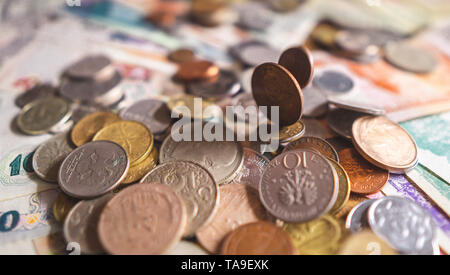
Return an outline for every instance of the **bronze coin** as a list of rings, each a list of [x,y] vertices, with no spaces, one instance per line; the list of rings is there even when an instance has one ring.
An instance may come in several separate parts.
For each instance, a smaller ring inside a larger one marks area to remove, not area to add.
[[[182,63],[195,59],[195,54],[192,50],[183,48],[171,52],[168,56],[168,59],[173,62],[181,64]]]
[[[236,184],[247,184],[257,190],[259,183],[261,177],[265,169],[269,162],[267,158],[258,152],[249,148],[243,148],[244,152],[244,162],[243,167],[240,172],[236,177],[231,183]]]
[[[382,189],[387,182],[389,177],[389,172],[373,165],[366,160],[353,148],[349,148],[343,150],[339,152],[340,162],[341,165],[349,175],[351,186],[351,191],[355,193],[364,194],[371,194],[376,193]]]
[[[278,63],[289,71],[295,77],[299,84],[302,89],[309,85],[313,77],[314,69],[313,57],[309,50],[304,45],[299,47],[295,47],[288,49],[282,53],[279,59]]]
[[[279,227],[269,222],[261,221],[244,225],[243,225],[231,232],[223,242],[221,254],[226,255],[296,255],[296,249],[289,235]]]
[[[212,63],[208,61],[202,60],[192,60],[181,64],[176,75],[176,78],[189,82],[189,81],[193,81],[213,78],[219,76],[219,68]]]
[[[292,150],[303,148],[311,148],[328,158],[335,160],[337,162],[339,162],[339,158],[337,153],[335,149],[326,141],[323,139],[316,137],[303,137],[298,140],[290,143],[289,143],[282,152],[286,152]]]
[[[303,97],[301,89],[297,81],[289,71],[280,65],[273,63],[264,63],[255,68],[252,78],[252,84],[253,96],[258,106],[267,106],[269,118],[271,116],[270,107],[275,106],[279,106],[280,126],[292,125],[300,119],[302,115],[303,105]]]

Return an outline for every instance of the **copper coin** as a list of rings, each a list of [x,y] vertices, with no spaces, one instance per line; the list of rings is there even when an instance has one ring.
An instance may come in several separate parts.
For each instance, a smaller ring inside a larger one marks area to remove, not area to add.
[[[283,52],[279,59],[278,63],[289,71],[295,77],[299,84],[302,89],[309,85],[313,77],[314,69],[313,57],[309,50],[304,46],[290,48]]]
[[[259,200],[257,191],[247,185],[235,184],[228,184],[219,187],[220,199],[218,209],[212,220],[208,226],[202,228],[196,232],[196,237],[200,244],[211,253],[219,253],[222,242],[229,233],[241,225],[253,222],[264,220],[267,218],[266,212]]]
[[[337,153],[335,149],[325,140],[317,137],[303,137],[298,140],[290,143],[286,146],[283,152],[286,152],[292,150],[303,148],[311,148],[315,150],[324,156],[339,162],[339,158]]]
[[[195,54],[192,50],[188,49],[181,48],[172,52],[168,55],[168,59],[176,63],[182,63],[193,60],[195,58]]]
[[[222,247],[221,254],[226,255],[296,255],[296,249],[289,235],[279,227],[269,222],[261,221],[244,225],[243,225],[231,232],[224,241]]]
[[[329,211],[336,201],[338,193],[339,184],[337,174],[332,165],[326,158],[313,151],[300,149],[290,151],[283,153],[272,160],[262,176],[259,188],[259,193],[261,201],[270,214],[281,220],[289,222],[297,223],[309,221],[317,218]]]
[[[243,167],[241,171],[231,183],[238,184],[247,184],[257,190],[259,183],[261,177],[265,169],[269,162],[267,158],[258,152],[253,150],[249,148],[243,148],[244,152],[244,162]]]
[[[170,187],[160,184],[139,184],[128,187],[121,191],[112,199],[108,202],[100,216],[98,228],[99,238],[101,243],[107,252],[111,254],[162,254],[170,250],[181,238],[185,228],[187,218],[186,215],[186,210],[183,202]]]
[[[340,162],[341,165],[349,175],[351,187],[351,191],[356,193],[363,194],[371,194],[376,193],[382,189],[387,182],[389,177],[389,172],[373,165],[363,158],[356,150],[352,148],[348,148],[343,150],[339,152]]]
[[[202,60],[192,60],[181,64],[178,71],[176,75],[177,78],[186,81],[193,81],[213,78],[219,76],[219,68],[212,63],[208,61]]]
[[[280,65],[273,63],[264,63],[255,68],[252,78],[252,84],[253,96],[259,107],[260,106],[268,106],[268,115],[271,116],[270,107],[275,106],[279,106],[280,126],[292,125],[300,119],[302,115],[303,105],[303,97],[301,89],[297,81],[289,71]]]

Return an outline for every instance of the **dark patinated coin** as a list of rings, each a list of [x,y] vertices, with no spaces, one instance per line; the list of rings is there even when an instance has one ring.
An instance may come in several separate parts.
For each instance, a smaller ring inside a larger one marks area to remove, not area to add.
[[[212,82],[208,81],[201,81],[189,83],[186,87],[189,94],[200,97],[213,100],[218,100],[222,99],[226,97],[232,97],[240,91],[241,87],[240,81],[234,72],[226,70],[221,70],[218,79]]]
[[[283,52],[280,57],[278,63],[289,71],[295,77],[299,84],[302,89],[309,85],[313,77],[314,69],[314,64],[312,55],[308,49],[304,46],[290,48]]]
[[[50,84],[38,84],[21,94],[16,98],[15,103],[18,107],[22,108],[29,103],[38,99],[55,96],[58,92],[58,89]]]

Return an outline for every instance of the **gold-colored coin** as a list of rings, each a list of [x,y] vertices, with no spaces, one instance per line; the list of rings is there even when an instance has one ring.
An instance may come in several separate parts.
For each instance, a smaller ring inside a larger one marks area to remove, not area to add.
[[[319,25],[312,31],[311,36],[315,43],[320,44],[318,45],[327,48],[334,48],[335,46],[335,40],[338,30],[330,26],[325,24],[320,24],[322,25]]]
[[[73,143],[78,147],[86,143],[90,142],[96,133],[103,128],[113,123],[121,120],[117,115],[110,112],[96,112],[83,117],[73,128],[71,134],[71,138]]]
[[[338,254],[343,255],[397,255],[398,253],[383,240],[370,230],[365,230],[360,232],[353,234],[347,237],[342,244],[339,250]]]
[[[204,120],[209,120],[217,116],[219,109],[213,108],[213,106],[217,106],[212,102],[199,98],[189,95],[182,95],[172,99],[168,102],[168,106],[171,111],[179,115],[189,117],[193,119]],[[193,107],[198,104],[201,104],[201,109]]]
[[[17,119],[17,125],[24,133],[32,135],[38,135],[46,133],[50,131],[54,128],[67,121],[70,117],[72,113],[71,106],[69,102],[62,98],[56,97],[50,97],[34,101],[26,105],[22,110]]]
[[[56,220],[61,223],[64,223],[65,218],[70,211],[75,205],[78,201],[78,200],[69,196],[62,192],[58,195],[58,196],[53,205],[53,214]]]
[[[305,131],[305,126],[303,122],[301,121],[297,121],[297,122],[291,125],[287,126],[281,128],[279,132],[279,137],[280,143],[286,143],[295,141],[299,139],[304,135]]]
[[[349,198],[347,202],[343,207],[343,208],[334,214],[335,217],[339,219],[345,219],[349,213],[355,206],[364,201],[368,199],[363,195],[358,194],[354,193],[351,192]]]
[[[336,219],[328,215],[323,216],[310,222],[296,224],[292,223],[286,223],[282,226],[284,230],[289,233],[300,255],[325,255],[334,254],[338,251],[340,238],[341,240],[342,232],[341,227]]]
[[[159,155],[158,151],[156,147],[153,147],[153,148],[150,154],[145,160],[138,164],[130,167],[126,177],[122,182],[123,184],[127,184],[135,182],[139,180],[143,177],[151,170],[156,167],[157,163],[158,163]]]
[[[347,173],[340,164],[332,159],[328,159],[332,164],[338,176],[339,187],[338,191],[338,195],[335,203],[331,209],[330,212],[332,214],[338,213],[344,206],[347,202],[350,196],[350,179]]]
[[[109,125],[102,129],[94,136],[93,141],[106,140],[114,142],[122,146],[126,151],[130,162],[130,166],[134,166],[141,162],[148,157],[152,150],[154,141],[153,136],[146,126],[138,122],[123,120]]]

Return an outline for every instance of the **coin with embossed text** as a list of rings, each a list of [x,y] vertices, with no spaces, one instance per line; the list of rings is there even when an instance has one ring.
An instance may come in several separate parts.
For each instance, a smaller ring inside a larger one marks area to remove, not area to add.
[[[243,148],[244,152],[244,162],[243,167],[241,171],[231,183],[238,184],[247,184],[253,187],[258,190],[259,181],[265,169],[269,162],[269,160],[263,155],[258,152],[253,150],[249,148]]]
[[[146,100],[142,100],[137,102],[120,112],[120,117],[125,120],[130,120],[137,121],[145,125],[153,134],[158,135],[163,133],[170,127],[171,121],[171,116],[170,109],[168,108],[166,103],[160,100],[152,99],[148,99]]]
[[[307,47],[302,46],[286,49],[281,55],[279,59],[278,63],[289,71],[295,77],[299,84],[302,89],[309,85],[313,77],[314,71],[314,66],[313,57]]]
[[[72,141],[76,146],[80,146],[88,142],[90,142],[96,133],[103,128],[115,122],[120,121],[120,118],[116,115],[110,112],[96,112],[85,116],[80,120],[76,123],[71,132],[71,137]]]
[[[311,137],[307,136],[309,137],[303,137],[296,141],[292,142],[287,145],[283,151],[284,152],[286,152],[292,150],[303,148],[311,148],[315,150],[321,154],[326,157],[334,160],[339,163],[339,158],[337,153],[333,147],[326,141],[323,139],[316,137]]]
[[[129,168],[129,161],[125,149],[116,143],[109,141],[94,141],[86,144],[76,149],[69,154],[63,162],[60,167],[58,175],[58,182],[61,189],[67,194],[74,197],[82,199],[86,199],[98,197],[111,191],[117,187],[125,177]]]
[[[148,157],[141,162],[133,166],[130,166],[127,175],[123,181],[122,180],[122,184],[129,184],[137,181],[141,179],[150,171],[157,166],[159,159],[159,153],[157,148],[153,147],[152,151]]]
[[[280,129],[278,138],[281,144],[285,144],[286,143],[295,141],[299,139],[304,135],[305,131],[305,127],[304,123],[300,120],[295,123],[291,125],[283,127]]]
[[[195,163],[184,161],[172,161],[161,164],[149,172],[139,183],[159,183],[167,185],[173,189],[183,200],[185,204],[187,213],[187,226],[184,233],[185,237],[193,236],[197,230],[203,226],[206,226],[216,211],[219,198],[219,188],[212,176],[208,171]]]

